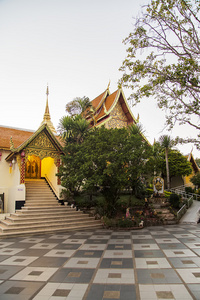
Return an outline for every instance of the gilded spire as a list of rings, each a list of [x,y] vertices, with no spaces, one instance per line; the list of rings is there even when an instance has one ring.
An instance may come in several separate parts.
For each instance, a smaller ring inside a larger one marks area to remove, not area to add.
[[[48,126],[55,135],[56,133],[56,131],[51,120],[49,109],[48,101],[49,89],[47,84],[46,96],[47,94],[46,104],[45,111],[42,123],[41,124],[41,125],[45,124],[49,125]]]
[[[49,88],[47,84],[47,88],[46,95],[47,95],[46,106],[44,115],[44,119],[46,117],[48,120],[51,119],[49,111],[49,105],[48,100],[49,92]]]
[[[107,90],[109,90],[110,84],[111,82],[110,79],[107,87]]]

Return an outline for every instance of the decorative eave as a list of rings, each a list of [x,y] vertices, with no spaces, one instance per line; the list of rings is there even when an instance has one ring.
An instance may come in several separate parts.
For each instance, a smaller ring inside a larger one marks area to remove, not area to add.
[[[192,150],[188,156],[187,155],[187,159],[190,163],[191,162],[192,165],[194,170],[196,171],[194,172],[199,172],[200,170],[200,169],[197,164],[192,154]]]
[[[33,132],[33,135],[21,144],[21,145],[14,149],[13,150],[6,158],[5,160],[8,161],[12,160],[15,155],[19,153],[23,150],[28,147],[28,146],[42,131],[46,131],[48,137],[52,143],[55,147],[57,151],[61,154],[63,153],[63,148],[55,136],[50,129],[47,124],[42,124],[34,134]]]
[[[101,127],[102,126],[107,122],[113,118],[111,116],[107,116],[105,119],[105,116],[103,120],[103,117],[98,123],[93,126],[95,127]]]
[[[99,103],[95,109],[96,109],[96,111],[100,108],[105,101],[106,99],[110,94],[110,92],[108,88],[107,88],[103,94],[101,99]]]

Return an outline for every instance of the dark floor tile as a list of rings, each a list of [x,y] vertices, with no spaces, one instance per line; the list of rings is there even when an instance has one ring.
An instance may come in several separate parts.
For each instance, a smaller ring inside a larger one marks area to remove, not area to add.
[[[87,234],[83,235],[73,235],[68,238],[71,239],[88,239],[91,235],[92,234],[87,235]]]
[[[120,250],[118,249],[125,250],[130,250],[132,249],[132,245],[130,240],[130,244],[108,244],[106,250]]]
[[[182,268],[186,269],[187,268],[199,268],[200,258],[186,257],[181,257],[183,258],[177,257],[178,258],[174,257],[168,257],[168,259],[172,266],[177,269]]]
[[[39,258],[29,265],[29,267],[59,267],[63,265],[68,259],[68,258],[64,257],[66,258],[60,257],[41,257]]]
[[[49,252],[49,249],[27,249],[23,250],[16,255],[25,256],[35,256],[40,257],[44,255]],[[30,245],[33,246],[33,244]]]
[[[125,235],[113,234],[111,237],[111,239],[131,239],[131,234],[132,236],[131,232],[129,235]]]
[[[4,261],[4,260],[9,258],[11,256],[4,255],[0,255],[0,262]]]
[[[152,237],[152,239],[133,239],[133,244],[155,244],[156,243],[155,238]]]
[[[101,299],[108,300],[117,300],[115,299],[124,300],[134,300],[138,299],[136,297],[135,286],[133,285],[114,285],[92,284],[91,288],[90,289],[86,298],[86,300],[103,300]]]
[[[109,239],[87,239],[85,243],[86,244],[107,244],[108,240]]]
[[[136,258],[158,258],[165,257],[164,253],[160,250],[154,250],[148,249],[150,250],[134,250],[134,254]]]
[[[125,269],[129,268],[133,268],[133,262],[132,258],[105,258],[101,260],[100,268],[116,268],[118,269],[123,268],[121,269],[125,268]]]
[[[8,247],[11,248],[19,248],[28,249],[34,244],[29,243],[17,242],[12,244]]]
[[[88,269],[68,268],[64,268],[59,270],[51,277],[50,282],[72,283],[89,283],[95,271],[95,269]]]
[[[160,242],[159,247],[164,250],[171,249],[169,250],[176,249],[187,249],[187,247],[182,243],[161,243]]]
[[[187,285],[189,289],[193,295],[195,299],[200,299],[200,284],[189,284]]]
[[[72,256],[76,257],[80,257],[85,258],[83,257],[91,258],[95,258],[93,257],[97,258],[101,257],[103,253],[103,251],[99,250],[79,250]]]
[[[56,247],[52,248],[55,250],[57,249],[68,250],[74,250],[78,249],[83,245],[81,244],[67,244],[59,243]]]
[[[16,300],[26,300],[33,299],[33,297],[44,285],[44,283],[38,282],[34,282],[28,283],[30,282],[16,281],[5,281],[7,282],[3,282],[0,286],[0,299],[3,300],[15,299]]]
[[[141,284],[165,284],[182,283],[182,282],[179,277],[174,270],[170,269],[137,269],[137,273],[138,283]]]
[[[20,271],[25,267],[21,266],[13,266],[3,265],[5,266],[0,266],[0,280],[4,280],[8,279]]]

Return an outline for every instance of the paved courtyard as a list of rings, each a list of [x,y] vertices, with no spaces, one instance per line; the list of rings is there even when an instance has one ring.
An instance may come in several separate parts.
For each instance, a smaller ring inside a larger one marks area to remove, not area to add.
[[[32,299],[37,300],[109,300],[114,299],[127,300],[136,299],[140,300],[167,299],[200,299],[200,225],[178,225],[176,226],[167,226],[151,227],[136,231],[128,231],[98,230],[74,232],[69,232],[58,234],[19,237],[0,240],[0,299],[5,300],[9,299],[22,300]]]

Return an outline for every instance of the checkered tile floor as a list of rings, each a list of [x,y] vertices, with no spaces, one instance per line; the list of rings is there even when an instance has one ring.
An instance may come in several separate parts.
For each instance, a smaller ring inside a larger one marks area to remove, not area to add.
[[[0,300],[26,300],[30,299],[39,300],[109,300],[115,299],[128,300],[136,299],[145,300],[179,299],[178,300],[200,299],[200,225],[178,225],[176,226],[167,226],[151,227],[136,231],[97,230],[91,231],[72,232],[63,234],[55,234],[5,239],[0,240]]]

